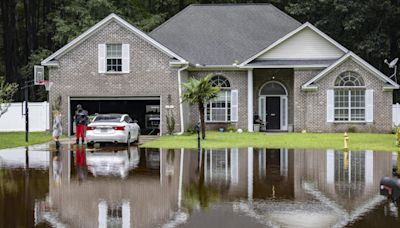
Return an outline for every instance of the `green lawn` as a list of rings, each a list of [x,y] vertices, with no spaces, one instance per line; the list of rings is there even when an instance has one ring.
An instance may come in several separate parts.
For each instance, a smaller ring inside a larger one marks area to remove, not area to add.
[[[0,149],[16,147],[21,146],[25,146],[25,132],[0,132]],[[29,145],[38,144],[50,141],[52,138],[51,134],[48,132],[33,132],[29,133]]]
[[[202,147],[207,148],[218,148],[235,147],[242,148],[247,147],[270,148],[302,148],[306,149],[317,148],[325,149],[329,148],[334,149],[343,149],[343,133],[278,133],[226,133],[213,132],[207,132],[206,140],[202,141]],[[350,133],[349,134],[349,150],[366,150],[391,151],[397,151],[398,149],[395,142],[395,135],[391,134]],[[197,148],[197,135],[183,135],[181,136],[163,136],[156,140],[144,144],[140,147],[157,148]]]

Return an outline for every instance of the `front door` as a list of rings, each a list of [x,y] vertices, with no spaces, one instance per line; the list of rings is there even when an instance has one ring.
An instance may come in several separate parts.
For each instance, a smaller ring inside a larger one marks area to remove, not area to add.
[[[266,97],[266,129],[269,130],[280,130],[280,97]]]

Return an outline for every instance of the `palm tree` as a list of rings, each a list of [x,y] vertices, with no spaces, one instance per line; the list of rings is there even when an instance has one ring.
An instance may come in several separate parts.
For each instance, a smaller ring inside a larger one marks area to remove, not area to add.
[[[186,101],[193,105],[198,105],[198,109],[200,116],[201,127],[202,137],[203,141],[205,138],[205,124],[204,117],[205,119],[204,110],[204,105],[212,99],[216,97],[220,91],[219,87],[213,87],[209,82],[212,75],[211,73],[205,77],[198,80],[192,77],[187,83],[183,83],[183,88],[184,86],[185,91],[182,96],[183,103]]]

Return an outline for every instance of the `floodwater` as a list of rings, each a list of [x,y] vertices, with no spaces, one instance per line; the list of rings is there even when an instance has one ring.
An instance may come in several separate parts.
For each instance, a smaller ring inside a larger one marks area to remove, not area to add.
[[[400,227],[399,209],[379,194],[379,181],[384,176],[393,176],[393,171],[400,163],[400,152],[357,151],[346,152],[330,150],[234,148],[226,149],[200,150],[192,149],[139,149],[135,147],[106,147],[99,149],[87,149],[81,146],[71,145],[63,145],[62,150],[49,149],[49,145],[39,145],[28,148],[20,148],[0,150],[0,227],[208,227]]]

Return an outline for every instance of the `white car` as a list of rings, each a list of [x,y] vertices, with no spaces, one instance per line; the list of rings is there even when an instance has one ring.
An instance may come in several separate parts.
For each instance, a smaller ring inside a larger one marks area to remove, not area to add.
[[[95,176],[119,176],[123,178],[127,177],[129,171],[137,167],[139,163],[140,158],[137,147],[128,147],[128,150],[115,152],[109,151],[103,151],[91,153],[86,153],[86,160],[89,171]]]
[[[93,144],[99,142],[124,143],[129,144],[132,142],[139,142],[140,133],[140,129],[139,125],[135,122],[126,114],[98,114],[93,120],[87,127],[86,136],[88,144]]]

